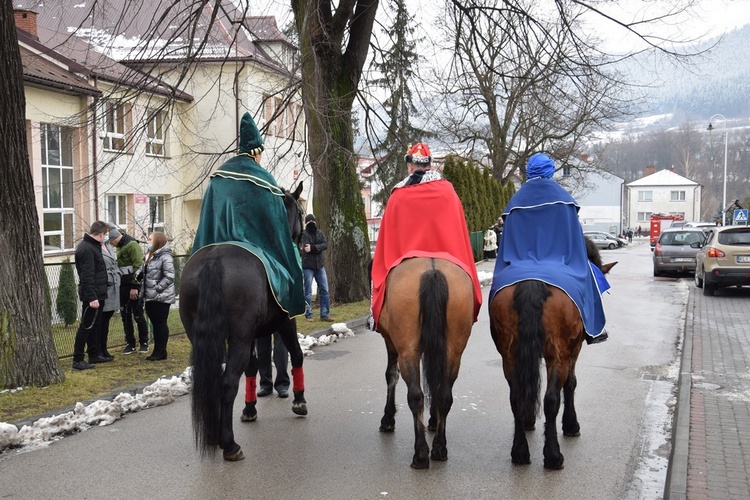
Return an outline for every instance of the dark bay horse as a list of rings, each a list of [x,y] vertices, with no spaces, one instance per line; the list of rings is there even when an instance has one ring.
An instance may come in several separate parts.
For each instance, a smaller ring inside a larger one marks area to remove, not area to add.
[[[560,406],[560,391],[564,396],[562,427],[564,436],[580,436],[580,430],[574,403],[574,393],[577,385],[575,367],[585,336],[583,321],[574,302],[560,289],[537,280],[526,280],[502,289],[495,294],[489,305],[491,335],[503,361],[503,371],[510,388],[510,403],[514,415],[515,427],[511,456],[513,464],[530,464],[530,454],[525,431],[534,429],[539,406],[540,380],[540,364],[542,357],[546,365],[547,384],[544,396],[545,440],[543,451],[545,468],[562,469],[564,458],[560,450],[557,434],[556,421]],[[594,243],[586,238],[586,244],[589,260],[606,274],[617,262],[603,265],[599,252]]]
[[[385,298],[377,327],[385,341],[388,358],[386,373],[387,397],[384,414],[381,420],[380,432],[392,432],[395,427],[395,389],[400,372],[408,388],[408,403],[414,417],[415,451],[411,467],[419,469],[429,468],[430,459],[447,461],[446,434],[446,419],[453,402],[452,388],[458,374],[461,358],[472,329],[474,314],[473,280],[458,266],[446,260],[430,258],[411,258],[405,260],[389,272],[386,282]],[[436,431],[431,454],[425,436],[424,413],[424,395],[420,381],[420,359],[424,364],[424,386],[431,398],[429,430]]]
[[[196,444],[202,455],[214,451],[217,445],[222,449],[224,460],[236,461],[244,458],[243,452],[234,439],[232,420],[233,405],[237,394],[240,377],[250,364],[253,355],[254,339],[278,331],[291,356],[294,390],[293,413],[300,415],[307,415],[302,367],[303,354],[297,339],[296,319],[291,319],[278,305],[271,291],[265,268],[259,259],[241,247],[230,244],[219,244],[205,247],[196,252],[184,267],[180,288],[180,316],[192,345],[192,417]],[[284,202],[293,239],[297,240],[302,231],[302,211],[297,201],[302,189],[301,183],[294,193],[284,192]]]

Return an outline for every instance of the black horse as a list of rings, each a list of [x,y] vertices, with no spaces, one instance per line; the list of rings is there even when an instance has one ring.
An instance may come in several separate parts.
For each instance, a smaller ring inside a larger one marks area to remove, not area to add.
[[[297,339],[296,320],[290,318],[278,305],[272,293],[263,263],[255,256],[241,247],[230,244],[218,244],[202,248],[191,257],[183,270],[180,288],[180,316],[192,345],[192,418],[196,444],[202,455],[214,451],[217,445],[222,449],[224,460],[236,461],[244,458],[241,448],[234,440],[232,421],[233,404],[238,392],[240,376],[251,364],[255,339],[278,331],[291,356],[294,398],[292,410],[297,415],[307,415],[307,410],[304,395],[303,354]],[[301,183],[293,193],[284,191],[284,202],[292,237],[296,242],[303,231],[302,211],[297,200],[303,188]]]

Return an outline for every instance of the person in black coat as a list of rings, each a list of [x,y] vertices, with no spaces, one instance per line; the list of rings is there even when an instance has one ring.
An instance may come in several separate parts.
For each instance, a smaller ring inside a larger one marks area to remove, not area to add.
[[[109,228],[106,222],[97,221],[92,224],[90,229],[76,248],[75,255],[75,265],[79,279],[78,294],[82,304],[82,311],[80,323],[75,339],[73,357],[73,370],[83,370],[94,368],[94,363],[100,363],[110,361],[99,354],[97,342],[101,325],[102,315],[101,310],[107,297],[107,285],[108,281],[106,265],[102,253],[101,245],[109,235]],[[84,360],[85,348],[88,343],[89,363]]]
[[[312,300],[312,281],[315,280],[317,284],[317,294],[320,305],[320,311],[321,321],[333,322],[329,315],[330,309],[330,298],[326,271],[324,265],[323,251],[327,250],[328,244],[324,234],[317,226],[317,218],[312,214],[308,214],[305,219],[305,229],[301,236],[301,243],[302,249],[301,258],[303,271],[305,300],[307,305],[305,317],[308,321],[313,321]]]

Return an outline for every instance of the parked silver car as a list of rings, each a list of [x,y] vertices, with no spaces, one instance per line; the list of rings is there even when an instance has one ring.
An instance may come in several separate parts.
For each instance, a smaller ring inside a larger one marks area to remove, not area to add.
[[[627,245],[627,241],[605,232],[593,231],[584,231],[584,235],[594,242],[599,249],[612,249],[622,247],[623,245]]]
[[[696,264],[696,255],[705,240],[705,232],[699,228],[682,227],[665,229],[660,236],[653,251],[653,276],[660,276],[666,273],[682,273],[695,272]]]

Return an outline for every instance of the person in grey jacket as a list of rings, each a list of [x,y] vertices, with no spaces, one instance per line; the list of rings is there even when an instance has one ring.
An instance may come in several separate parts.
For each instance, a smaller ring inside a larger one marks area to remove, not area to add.
[[[150,361],[167,360],[167,344],[169,335],[168,318],[171,305],[175,303],[175,273],[172,252],[165,234],[161,232],[155,231],[148,236],[148,251],[143,269],[143,292],[146,313],[151,321],[153,326],[154,345],[153,352],[146,359]]]
[[[301,258],[303,271],[305,300],[307,304],[305,318],[309,321],[313,321],[312,300],[312,280],[316,281],[318,289],[318,297],[320,305],[320,320],[328,322],[334,321],[330,316],[330,298],[326,271],[324,265],[323,253],[328,247],[328,243],[323,233],[317,226],[317,220],[314,214],[308,214],[305,218],[305,229],[301,236],[301,245],[302,249]]]
[[[105,304],[102,308],[102,318],[99,341],[99,347],[101,356],[111,361],[115,358],[109,353],[107,345],[110,320],[116,311],[119,310],[120,294],[120,272],[115,251],[107,242],[120,236],[119,230],[114,226],[110,224],[109,228],[110,230],[108,237],[105,237],[102,247],[102,252],[107,272],[107,296]]]

